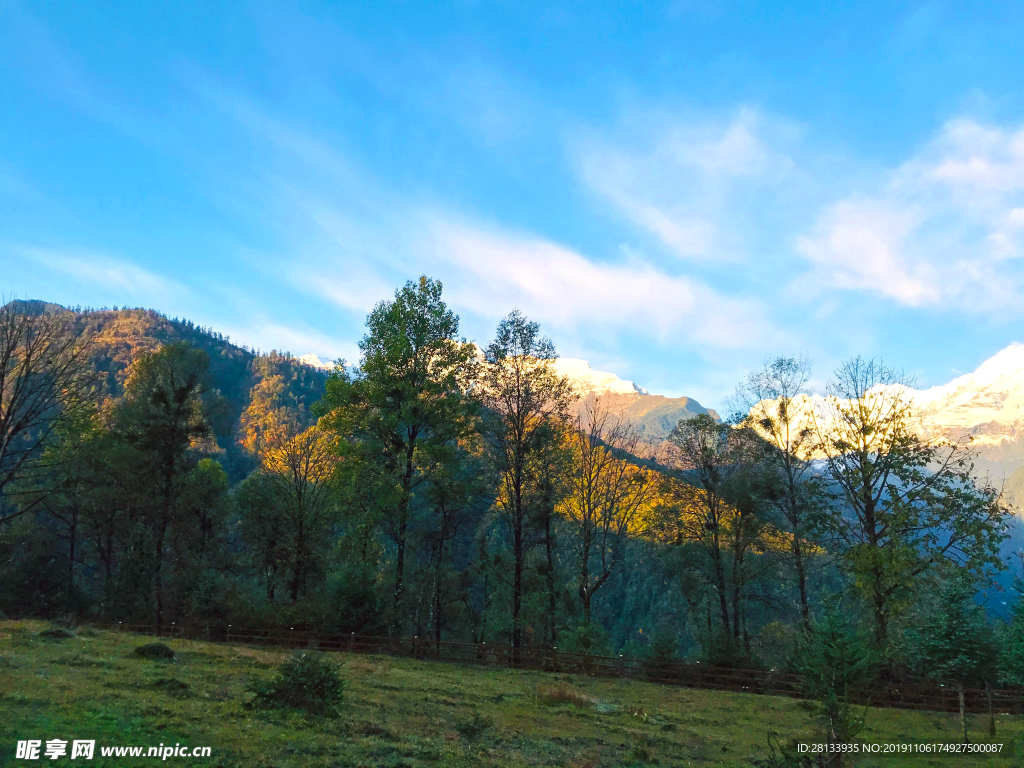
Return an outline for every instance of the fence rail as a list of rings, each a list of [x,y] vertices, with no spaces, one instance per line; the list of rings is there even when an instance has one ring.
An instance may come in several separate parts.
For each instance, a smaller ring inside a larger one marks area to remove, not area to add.
[[[174,625],[160,629],[152,625],[118,623],[105,628],[147,635],[248,645],[396,656],[487,667],[510,668],[591,675],[595,677],[633,679],[692,688],[804,698],[801,675],[767,670],[736,669],[705,664],[659,661],[622,656],[615,657],[567,653],[551,648],[527,646],[516,649],[509,646],[442,641],[425,638],[396,638],[350,634],[325,634],[308,630],[282,630],[233,627],[185,627]],[[857,689],[853,697],[857,703],[883,707],[949,712],[959,712],[959,696],[954,688],[923,684],[901,684]],[[1024,688],[1007,689],[964,689],[965,711],[978,714],[991,712],[1024,714]]]

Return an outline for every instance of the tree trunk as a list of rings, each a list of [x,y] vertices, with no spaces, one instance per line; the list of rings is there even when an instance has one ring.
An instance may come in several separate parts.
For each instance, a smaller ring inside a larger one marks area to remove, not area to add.
[[[397,550],[396,557],[395,587],[393,601],[393,614],[392,629],[395,634],[401,635],[401,606],[404,588],[404,568],[407,532],[408,528],[408,510],[411,497],[411,488],[414,469],[413,457],[415,446],[413,435],[406,451],[406,468],[403,476],[396,543]]]
[[[304,554],[305,522],[303,511],[300,506],[299,511],[297,533],[294,554],[294,560],[292,577],[292,581],[290,587],[290,595],[293,603],[298,602],[302,579]]]
[[[552,537],[552,520],[553,512],[548,510],[545,520],[545,536],[547,567],[546,580],[549,602],[548,610],[549,616],[549,645],[554,648],[557,644],[557,621],[556,616],[557,606]]]
[[[67,607],[69,611],[73,609],[74,593],[74,567],[76,555],[77,532],[78,522],[78,504],[72,504],[71,522],[69,529],[69,556],[67,578]]]
[[[793,546],[794,560],[797,573],[801,615],[803,628],[806,635],[810,631],[809,603],[807,592],[805,567],[803,559],[803,554],[798,531],[794,525],[794,533]]]
[[[438,550],[434,594],[434,633],[436,642],[440,644],[441,638],[441,578],[443,558],[444,540],[445,531],[442,525],[442,535],[438,546]]]
[[[523,529],[521,516],[517,515],[514,533],[513,551],[514,563],[513,596],[513,647],[516,651],[516,658],[518,662],[518,650],[521,646],[522,641],[521,632],[521,606],[523,562],[524,557],[523,548]]]
[[[964,744],[968,744],[968,735],[965,714],[965,696],[964,687],[962,682],[958,682],[957,686],[959,702],[959,717],[964,739]]]
[[[886,610],[886,597],[883,585],[883,574],[876,560],[871,570],[872,576],[873,609],[875,628],[875,640],[878,652],[882,653],[886,660],[886,667],[889,667],[888,654],[888,632]],[[872,554],[876,555],[879,548],[877,525],[875,520],[873,503],[869,500],[864,503],[864,517],[869,543],[872,548]]]
[[[523,459],[517,452],[513,492],[514,515],[513,520],[513,557],[514,561],[512,643],[514,651],[514,662],[518,663],[519,653],[522,643],[521,618],[522,580],[524,561],[524,540],[523,487]]]
[[[162,568],[164,547],[166,532],[170,519],[170,509],[172,502],[173,468],[165,470],[164,487],[164,497],[162,513],[156,545],[156,562],[155,577],[156,599],[156,629],[158,634],[162,631],[164,609],[163,592],[163,572]]]
[[[724,636],[728,639],[730,632],[730,624],[724,568],[722,561],[720,549],[716,540],[711,551],[715,566],[716,585],[719,599],[719,608]]]

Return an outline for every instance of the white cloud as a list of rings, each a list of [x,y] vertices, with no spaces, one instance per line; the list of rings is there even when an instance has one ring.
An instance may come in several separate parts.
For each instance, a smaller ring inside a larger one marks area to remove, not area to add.
[[[267,214],[262,223],[274,225],[281,243],[281,254],[265,253],[249,260],[305,294],[320,297],[349,312],[364,314],[378,301],[389,298],[400,283],[424,273],[444,280],[446,298],[458,312],[491,322],[517,306],[563,337],[599,327],[609,344],[622,332],[637,332],[691,349],[752,347],[776,331],[762,313],[760,302],[726,297],[695,278],[666,271],[643,259],[627,256],[614,263],[603,263],[537,234],[514,232],[483,224],[476,216],[456,214],[448,204],[426,204],[396,191],[356,165],[327,142],[265,114],[255,104],[210,88],[211,98],[271,147],[264,157],[266,169],[255,169],[260,182],[247,185],[260,197]],[[692,151],[690,160],[709,175],[742,175],[760,153],[757,143],[742,124],[715,137],[715,144]],[[282,275],[279,263],[290,265]],[[677,152],[691,152],[680,145]]]
[[[881,205],[876,200],[844,200],[830,207],[822,216],[817,234],[798,239],[798,249],[820,270],[829,274],[832,285],[842,289],[875,291],[906,305],[917,306],[938,300],[940,293],[935,276],[927,263],[908,263],[902,256],[908,236],[912,234],[918,224],[918,218],[913,211]]]
[[[33,261],[51,270],[76,280],[91,283],[107,289],[112,297],[119,293],[134,302],[142,298],[146,300],[160,299],[166,301],[169,295],[181,296],[190,292],[185,287],[176,281],[156,274],[127,261],[92,252],[74,251],[63,251],[39,247],[18,245],[8,248],[17,257]]]
[[[1019,259],[1024,256],[1024,129],[1009,130],[962,119],[949,122],[916,156],[889,172],[885,181],[872,194],[852,196],[826,207],[811,231],[797,239],[797,249],[812,265],[812,276],[819,286],[873,292],[908,306],[947,306],[983,312],[1020,311],[1019,298],[1024,279]]]
[[[584,327],[618,331],[633,330],[684,346],[703,345],[726,348],[755,347],[775,332],[756,303],[723,296],[690,277],[669,274],[642,262],[610,264],[594,262],[573,250],[537,237],[482,227],[434,215],[430,233],[435,263],[450,276],[445,285],[453,303],[485,317],[498,317],[515,307],[555,328],[576,329]]]
[[[637,113],[629,115],[613,136],[581,132],[571,137],[570,152],[586,188],[611,204],[629,222],[651,234],[675,255],[690,259],[707,260],[738,259],[743,244],[740,232],[746,223],[742,199],[750,190],[763,186],[776,187],[789,177],[795,166],[790,157],[776,147],[791,140],[791,130],[750,109],[741,109],[728,121],[692,120],[666,113]]]
[[[265,352],[275,349],[281,352],[288,352],[297,357],[303,354],[317,354],[323,359],[333,361],[339,358],[343,358],[350,363],[358,361],[360,352],[357,344],[349,340],[340,339],[303,326],[287,325],[270,320],[264,317],[254,317],[245,326],[226,327],[217,329],[230,331],[229,336],[237,343],[260,349]]]

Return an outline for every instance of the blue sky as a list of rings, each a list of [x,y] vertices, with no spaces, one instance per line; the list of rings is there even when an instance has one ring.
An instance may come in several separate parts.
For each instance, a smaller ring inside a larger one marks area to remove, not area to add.
[[[719,407],[743,375],[771,355],[807,354],[820,380],[849,355],[882,356],[928,385],[943,383],[1024,336],[1024,4],[1014,3],[734,3],[697,0],[642,4],[412,3],[287,4],[13,3],[0,0],[0,284],[3,294],[91,306],[148,306],[216,328],[247,345],[354,359],[366,313],[400,284],[423,273],[441,279],[467,337],[486,344],[501,316],[516,306],[539,322],[564,356],[582,357],[658,393],[690,396]]]

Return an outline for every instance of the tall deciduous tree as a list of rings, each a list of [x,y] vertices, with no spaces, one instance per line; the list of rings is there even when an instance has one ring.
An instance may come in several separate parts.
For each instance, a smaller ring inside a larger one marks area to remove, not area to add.
[[[310,577],[318,570],[326,538],[326,527],[332,516],[336,501],[331,482],[338,462],[339,437],[324,423],[315,422],[307,411],[287,397],[282,375],[273,373],[260,380],[252,391],[249,405],[242,415],[243,445],[255,455],[258,465],[255,476],[249,477],[238,495],[244,517],[243,531],[255,547],[260,570],[266,581],[268,599],[273,599],[279,571],[287,570],[289,598],[295,603],[305,591]]]
[[[188,497],[184,490],[189,475],[197,466],[203,452],[213,449],[211,418],[222,407],[220,395],[210,388],[207,376],[209,361],[207,354],[183,342],[163,346],[158,352],[142,354],[133,365],[126,386],[125,396],[115,407],[112,417],[112,430],[117,439],[134,449],[139,469],[138,480],[145,486],[141,492],[147,499],[147,524],[153,538],[153,570],[157,627],[161,626],[165,617],[165,567],[168,559],[171,529],[188,510],[182,507]]]
[[[965,744],[969,741],[965,714],[965,688],[973,684],[993,681],[984,679],[985,673],[993,667],[988,663],[998,655],[992,631],[986,622],[983,609],[975,602],[976,586],[965,574],[956,573],[940,587],[935,599],[935,605],[918,631],[912,633],[913,650],[923,674],[941,683],[955,687],[958,693],[960,723]]]
[[[423,275],[418,282],[409,282],[396,292],[393,300],[379,303],[367,318],[367,333],[361,341],[362,360],[354,376],[340,366],[329,379],[322,409],[331,413],[330,424],[344,440],[340,445],[344,456],[364,468],[357,481],[373,487],[380,520],[395,549],[392,629],[400,632],[409,533],[414,495],[425,478],[424,470],[431,448],[452,443],[472,429],[472,404],[467,394],[476,367],[475,348],[458,337],[459,319],[442,301],[442,284]]]
[[[517,309],[499,323],[495,339],[485,351],[486,364],[481,369],[479,393],[486,410],[486,438],[492,460],[500,478],[495,507],[505,526],[512,549],[512,642],[515,649],[522,645],[523,576],[527,553],[532,543],[531,516],[537,505],[545,501],[544,468],[545,457],[558,445],[560,433],[568,417],[568,408],[574,398],[569,381],[555,372],[551,364],[557,355],[551,341],[541,336],[538,324],[530,321]]]
[[[32,473],[44,471],[60,456],[54,453],[44,454],[43,450],[56,430],[63,422],[72,420],[90,405],[90,392],[94,379],[90,366],[90,345],[78,333],[76,314],[65,310],[47,311],[45,306],[34,302],[12,301],[0,306],[0,495],[10,489],[11,483]],[[19,504],[16,511],[8,511],[6,517],[29,512],[31,505]],[[0,516],[4,516],[6,510],[0,505]],[[33,493],[33,498],[42,500],[42,496]]]
[[[464,440],[464,445],[452,444],[432,452],[432,460],[425,470],[430,479],[423,495],[430,512],[430,520],[423,540],[429,549],[432,574],[430,605],[433,637],[440,643],[446,606],[454,601],[450,568],[453,543],[468,520],[471,512],[489,490],[487,483],[488,478],[481,460],[478,441]]]
[[[808,592],[808,552],[815,549],[827,515],[827,496],[822,480],[813,468],[815,446],[814,415],[806,386],[810,377],[810,365],[806,359],[779,357],[749,375],[738,389],[737,398],[747,414],[741,424],[757,432],[766,442],[765,450],[759,452],[759,457],[776,477],[762,495],[764,500],[776,509],[791,534],[790,553],[799,599],[800,616],[806,633],[811,627],[810,606]]]
[[[817,425],[820,446],[826,458],[829,475],[841,492],[849,512],[835,519],[836,532],[844,546],[843,559],[871,608],[877,652],[886,653],[890,643],[890,621],[910,599],[915,582],[939,564],[981,571],[1003,567],[998,548],[1007,535],[1008,510],[1001,504],[1000,491],[974,478],[973,456],[964,443],[925,440],[914,429],[910,381],[878,361],[856,358],[841,366],[828,386],[830,414]]]
[[[636,533],[643,513],[654,501],[661,481],[656,473],[631,462],[629,458],[637,453],[639,438],[628,422],[610,413],[598,397],[590,396],[574,421],[569,436],[570,459],[566,479],[566,494],[559,508],[568,524],[568,540],[575,559],[577,589],[583,611],[584,628],[589,629],[592,618],[592,601],[594,596],[620,566],[627,537]]]
[[[318,570],[319,555],[335,503],[331,482],[338,459],[338,439],[335,433],[321,423],[300,431],[281,430],[262,443],[258,454],[261,482],[250,484],[248,493],[260,493],[265,495],[259,507],[264,516],[250,520],[250,530],[260,530],[261,539],[272,530],[282,537],[273,545],[275,550],[286,549],[289,573],[288,588],[290,599],[295,603],[305,591],[309,577]],[[271,551],[264,546],[263,553],[266,558]],[[266,518],[268,512],[275,517],[271,521]]]
[[[680,420],[668,438],[678,451],[678,458],[684,481],[673,486],[678,508],[677,520],[679,540],[698,543],[711,566],[708,581],[717,600],[717,609],[722,635],[730,643],[734,628],[730,618],[727,573],[728,526],[736,511],[728,502],[729,482],[741,467],[737,446],[738,437],[728,424],[718,423],[709,415],[703,414],[692,418]]]

